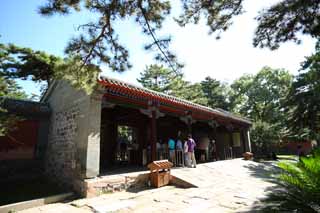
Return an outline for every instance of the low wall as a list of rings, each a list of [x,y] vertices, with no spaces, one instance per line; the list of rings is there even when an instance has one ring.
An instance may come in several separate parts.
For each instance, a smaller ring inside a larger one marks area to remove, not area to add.
[[[61,194],[47,197],[43,198],[37,199],[21,202],[16,203],[2,206],[0,206],[0,213],[4,213],[20,211],[26,209],[44,205],[57,202],[62,201],[73,196],[75,194],[71,193],[63,193],[65,194]]]
[[[114,175],[102,176],[95,178],[91,179],[87,179],[83,181],[80,180],[75,182],[74,187],[79,194],[84,197],[88,198],[98,196],[105,193],[111,193],[126,190],[131,187],[137,187],[144,186],[147,184],[149,177],[149,172],[135,172],[133,173],[129,173],[118,175]]]

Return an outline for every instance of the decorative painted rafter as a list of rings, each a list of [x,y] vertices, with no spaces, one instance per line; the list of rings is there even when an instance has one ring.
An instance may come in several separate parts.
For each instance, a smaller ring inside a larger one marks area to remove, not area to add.
[[[185,112],[188,111],[192,112],[192,120],[198,120],[209,121],[214,120],[220,124],[234,124],[247,127],[251,125],[251,122],[247,120],[234,115],[226,111],[219,110],[210,108],[168,95],[143,88],[138,87],[115,79],[101,77],[97,82],[105,87],[105,96],[111,96],[111,97],[149,108],[149,103],[150,101],[159,103],[157,106],[160,113],[165,111],[174,113],[183,117],[185,116]]]

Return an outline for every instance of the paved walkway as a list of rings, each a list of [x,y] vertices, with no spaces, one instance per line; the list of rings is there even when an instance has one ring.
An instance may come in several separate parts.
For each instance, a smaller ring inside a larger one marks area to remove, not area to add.
[[[95,198],[78,200],[67,204],[58,203],[22,211],[23,213],[54,212],[75,212],[79,213],[86,212],[250,212],[253,205],[259,203],[259,200],[266,196],[268,188],[274,186],[269,180],[270,174],[274,172],[274,166],[271,164],[265,164],[237,159],[229,160],[203,164],[199,165],[195,168],[173,169],[172,174],[197,186],[192,188],[185,189],[172,186],[162,187],[158,189],[134,190],[103,195]]]

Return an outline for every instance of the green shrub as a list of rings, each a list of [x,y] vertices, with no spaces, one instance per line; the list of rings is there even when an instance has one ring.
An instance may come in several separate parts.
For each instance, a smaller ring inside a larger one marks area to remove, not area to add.
[[[316,212],[320,212],[320,149],[313,151],[312,155],[305,157],[301,157],[298,162],[281,162],[277,165],[284,171],[280,176],[280,178],[286,186],[288,190],[290,196],[294,197],[295,200],[300,201],[301,204],[310,207],[316,211]]]

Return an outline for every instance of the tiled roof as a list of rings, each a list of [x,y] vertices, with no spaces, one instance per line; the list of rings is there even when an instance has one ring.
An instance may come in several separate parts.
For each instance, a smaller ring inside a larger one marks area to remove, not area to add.
[[[214,109],[204,106],[179,98],[173,96],[158,92],[145,88],[128,83],[115,79],[103,76],[101,76],[98,80],[99,83],[104,86],[119,89],[117,90],[125,91],[136,96],[144,97],[150,100],[157,100],[161,102],[168,103],[171,105],[178,105],[183,106],[193,111],[199,111],[207,114],[211,114],[217,117],[228,118],[226,119],[232,120],[249,125],[253,124],[247,119],[242,118],[222,109]]]
[[[12,113],[17,115],[26,116],[49,117],[48,116],[50,115],[51,111],[51,110],[48,104],[34,101],[26,100],[13,99],[13,98],[0,97],[0,107],[5,108],[8,113]]]

